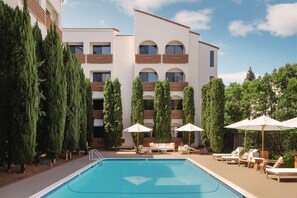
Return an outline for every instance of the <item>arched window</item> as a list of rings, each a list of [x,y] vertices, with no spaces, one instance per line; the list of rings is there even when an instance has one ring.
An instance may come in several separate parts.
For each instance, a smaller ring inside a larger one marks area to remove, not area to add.
[[[139,54],[158,54],[158,48],[156,43],[152,41],[146,41],[142,42],[139,46]]]
[[[185,76],[183,71],[179,69],[172,69],[167,72],[166,73],[166,79],[170,82],[185,82]]]
[[[156,71],[152,69],[148,69],[150,68],[142,70],[139,73],[140,78],[142,82],[156,82],[158,80],[158,76]]]
[[[185,50],[184,46],[181,42],[177,41],[173,41],[169,42],[166,46],[166,54],[185,54]]]

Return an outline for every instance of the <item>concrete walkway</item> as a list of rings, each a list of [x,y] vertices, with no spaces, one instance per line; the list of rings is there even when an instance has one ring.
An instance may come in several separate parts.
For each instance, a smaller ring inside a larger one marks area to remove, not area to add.
[[[171,153],[163,154],[155,153],[152,155],[137,155],[132,152],[101,152],[105,158],[178,158],[190,158],[205,167],[250,193],[260,198],[278,198],[280,197],[293,198],[297,197],[297,178],[281,179],[280,183],[276,181],[276,177],[272,176],[268,179],[266,179],[265,175],[256,171],[251,168],[239,167],[236,165],[226,164],[212,159],[212,156],[206,155],[182,155],[178,153]],[[5,198],[26,197],[30,196],[79,169],[86,165],[87,165],[87,157],[83,157],[73,161],[69,162],[42,173],[13,184],[0,188],[0,196]]]

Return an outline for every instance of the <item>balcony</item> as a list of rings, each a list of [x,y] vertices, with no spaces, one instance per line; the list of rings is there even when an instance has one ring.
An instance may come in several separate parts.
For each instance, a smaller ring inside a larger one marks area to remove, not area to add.
[[[113,55],[111,54],[88,54],[87,57],[87,63],[96,64],[109,64],[113,63]]]
[[[92,91],[103,91],[104,87],[104,82],[91,82],[91,87]]]
[[[188,82],[170,82],[170,91],[183,91],[186,86],[188,86]]]
[[[154,91],[155,86],[155,82],[144,82],[142,83],[143,89],[143,91]]]
[[[135,57],[135,62],[139,64],[154,64],[161,63],[161,55],[159,54],[136,54]]]
[[[31,12],[36,18],[38,21],[44,24],[45,24],[45,11],[43,9],[36,0],[28,0],[28,7]]]
[[[104,113],[103,115],[103,110],[93,110],[93,118],[96,119],[103,119],[103,117]]]
[[[83,54],[75,54],[76,58],[77,58],[78,62],[83,63],[85,63],[85,55]]]
[[[188,62],[188,54],[164,54],[163,57],[163,63],[168,64],[187,64]]]
[[[171,110],[171,119],[183,119],[183,111],[181,110]]]
[[[144,110],[144,119],[153,119],[154,115],[154,110]]]

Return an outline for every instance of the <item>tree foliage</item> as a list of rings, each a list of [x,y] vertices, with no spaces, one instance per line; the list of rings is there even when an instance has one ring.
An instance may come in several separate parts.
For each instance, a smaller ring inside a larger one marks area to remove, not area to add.
[[[87,110],[86,108],[87,114],[87,139],[89,144],[90,144],[93,136],[93,132],[94,122],[93,115],[92,98],[92,92],[91,85],[89,79],[87,79],[86,82],[86,102]]]
[[[193,124],[194,123],[195,113],[194,94],[194,90],[192,86],[188,86],[184,88],[183,93],[184,96],[183,101],[183,108],[184,120],[184,124],[191,123]],[[183,140],[184,142],[190,144],[194,142],[195,138],[195,136],[190,134],[189,132],[184,132]],[[190,136],[190,143],[189,140],[189,134]],[[192,131],[191,133],[193,134]]]
[[[253,72],[251,67],[249,67],[249,71],[248,69],[246,76],[245,81],[253,81],[256,77],[254,73],[255,72]]]

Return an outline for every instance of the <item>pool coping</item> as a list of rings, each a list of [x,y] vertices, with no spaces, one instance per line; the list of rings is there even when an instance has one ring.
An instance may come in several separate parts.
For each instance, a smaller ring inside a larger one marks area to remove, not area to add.
[[[74,178],[90,168],[101,162],[99,161],[95,161],[91,163],[76,171],[62,179],[54,183],[29,197],[30,198],[38,198],[44,196],[60,186]],[[239,193],[245,197],[254,198],[256,198],[256,196],[246,191],[235,184],[217,174],[204,166],[200,164],[189,158],[166,158],[167,160],[174,159],[185,159],[189,161],[197,166],[212,176],[216,179],[222,182],[226,185],[228,186]],[[105,158],[102,160],[115,159],[128,159],[126,158]],[[148,159],[152,159],[150,158],[133,158],[134,160],[137,159],[142,159],[140,160]]]

